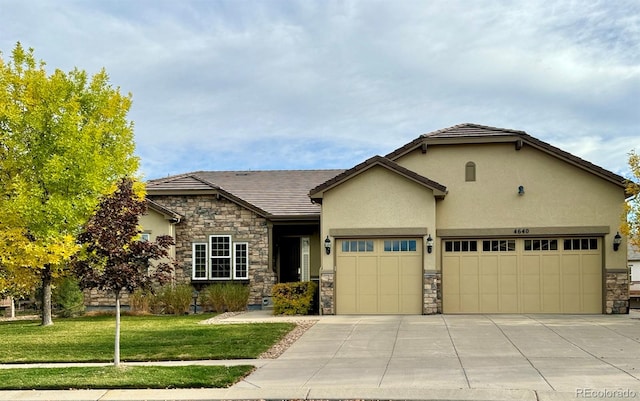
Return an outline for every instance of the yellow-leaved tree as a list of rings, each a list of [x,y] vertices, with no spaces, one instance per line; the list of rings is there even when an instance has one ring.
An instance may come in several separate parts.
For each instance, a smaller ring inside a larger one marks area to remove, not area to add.
[[[627,237],[630,244],[640,249],[640,183],[640,156],[635,151],[631,151],[629,155],[629,165],[633,177],[627,183],[627,192],[628,200],[625,205],[625,213],[623,217],[623,222],[621,232]]]
[[[2,213],[0,219],[0,292],[13,293],[32,289],[36,282],[42,286],[42,325],[51,325],[51,288],[53,279],[68,273],[67,263],[78,248],[76,237],[96,208],[102,196],[123,177],[134,175],[138,167],[138,158],[134,155],[133,124],[126,118],[131,102],[131,94],[121,95],[119,88],[112,87],[104,69],[89,78],[85,72],[76,68],[67,73],[57,69],[51,74],[46,73],[44,61],[36,61],[33,49],[24,49],[19,42],[13,50],[11,60],[5,60],[0,52],[0,209]]]

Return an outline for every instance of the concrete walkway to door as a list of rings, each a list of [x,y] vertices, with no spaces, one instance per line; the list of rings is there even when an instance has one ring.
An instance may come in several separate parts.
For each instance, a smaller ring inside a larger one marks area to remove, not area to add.
[[[548,315],[436,315],[432,316],[324,316],[281,356],[260,366],[255,372],[233,387],[236,391],[271,390],[273,395],[306,389],[307,398],[413,398],[412,394],[430,394],[432,398],[450,399],[451,391],[476,398],[485,393],[498,399],[522,398],[534,393],[533,399],[586,398],[595,391],[625,390],[640,399],[640,320],[632,319],[627,315],[588,315],[582,316]]]

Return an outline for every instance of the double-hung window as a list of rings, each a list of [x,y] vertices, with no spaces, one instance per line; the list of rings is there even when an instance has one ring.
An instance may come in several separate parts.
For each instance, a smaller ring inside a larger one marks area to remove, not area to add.
[[[248,279],[249,261],[248,242],[233,242],[231,235],[210,235],[208,243],[194,243],[192,246],[192,276],[193,280],[217,280]]]

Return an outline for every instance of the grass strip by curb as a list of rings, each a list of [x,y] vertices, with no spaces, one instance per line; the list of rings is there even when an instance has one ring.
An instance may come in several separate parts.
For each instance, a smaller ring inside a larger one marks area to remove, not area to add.
[[[239,381],[253,371],[254,367],[249,365],[231,366],[209,366],[189,365],[172,367],[156,366],[126,366],[118,368],[112,366],[102,367],[33,368],[16,368],[0,370],[0,390],[22,390],[26,389],[43,390],[94,389],[154,389],[177,388],[226,388]]]

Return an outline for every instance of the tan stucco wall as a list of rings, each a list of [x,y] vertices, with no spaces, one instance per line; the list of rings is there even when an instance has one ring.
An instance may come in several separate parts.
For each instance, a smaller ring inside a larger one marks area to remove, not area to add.
[[[162,215],[162,214],[151,209],[147,209],[147,211],[140,219],[139,223],[144,233],[150,233],[150,241],[154,241],[158,236],[167,235],[172,236],[175,241],[174,225]],[[175,257],[175,247],[171,246],[170,253],[171,257]]]
[[[324,248],[321,249],[321,243],[322,241],[319,236],[319,234],[317,231],[310,237],[310,277],[313,279],[317,279],[319,278],[321,262],[322,255],[324,252]]]
[[[449,193],[437,206],[437,229],[486,228],[503,228],[609,226],[609,234],[605,236],[604,256],[606,269],[624,269],[626,265],[626,246],[623,242],[618,252],[613,252],[613,237],[619,229],[623,210],[624,190],[614,184],[529,146],[517,151],[513,143],[500,144],[446,145],[429,146],[425,155],[418,150],[401,157],[396,162],[447,187]],[[470,161],[476,163],[476,182],[465,182],[465,164]],[[518,188],[521,184],[525,190],[524,196],[518,196]]]
[[[328,235],[336,248],[336,241],[330,234],[331,229],[371,229],[372,233],[375,229],[418,228],[426,228],[431,235],[435,237],[435,200],[433,191],[383,167],[375,166],[325,192],[322,205],[321,228],[322,233],[320,239],[321,244]],[[322,271],[332,271],[335,267],[335,248],[330,256],[322,252]],[[435,269],[435,260],[432,254],[425,253],[425,261],[424,265],[426,270]]]

